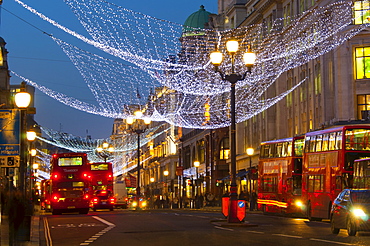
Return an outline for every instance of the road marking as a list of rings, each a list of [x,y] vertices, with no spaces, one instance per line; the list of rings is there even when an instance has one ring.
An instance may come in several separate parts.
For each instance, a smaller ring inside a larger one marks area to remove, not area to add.
[[[235,230],[233,229],[227,228],[216,226],[214,226],[215,228],[224,230],[233,231]]]
[[[44,223],[44,231],[46,243],[47,246],[51,246],[53,245],[52,242],[50,231],[49,225],[46,217],[43,217]]]
[[[341,242],[326,240],[311,238],[309,239],[313,241],[318,241],[323,242],[336,244],[345,245],[356,245],[354,244],[353,244]]]
[[[264,234],[264,232],[256,231],[245,231],[247,232],[259,234]]]
[[[291,235],[283,234],[273,234],[271,235],[280,236],[294,238],[302,238],[304,237]]]
[[[103,235],[110,230],[115,227],[115,224],[112,223],[101,218],[97,216],[93,216],[91,217],[105,224],[109,226],[108,227],[95,234],[95,235],[89,238],[89,239],[79,245],[88,245],[96,240],[101,236]]]

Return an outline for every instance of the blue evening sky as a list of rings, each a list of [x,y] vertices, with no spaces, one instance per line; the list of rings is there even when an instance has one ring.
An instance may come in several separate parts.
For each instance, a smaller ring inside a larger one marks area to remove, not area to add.
[[[29,79],[54,90],[89,103],[95,102],[83,79],[68,58],[54,41],[41,31],[50,33],[59,38],[78,46],[75,38],[67,34],[31,13],[13,0],[3,0],[1,14],[0,35],[7,43],[9,69],[14,71]],[[108,138],[112,130],[113,119],[86,113],[69,107],[62,104],[39,91],[36,91],[35,100],[35,105],[37,112],[35,119],[41,125],[55,130],[59,130],[79,136],[91,135],[93,139],[100,138]],[[127,0],[107,0],[128,9],[173,22],[183,24],[188,16],[199,9],[200,5],[204,5],[207,11],[217,14],[217,0],[141,0],[137,1]],[[21,0],[25,3],[52,19],[72,30],[87,36],[88,35],[69,8],[62,0]],[[11,79],[11,84],[19,84],[22,80],[14,76]]]

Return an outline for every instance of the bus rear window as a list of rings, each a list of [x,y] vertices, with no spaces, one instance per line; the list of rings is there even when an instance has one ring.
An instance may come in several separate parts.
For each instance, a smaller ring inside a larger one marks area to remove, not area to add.
[[[57,187],[60,188],[69,188],[84,187],[85,185],[85,183],[80,181],[81,182],[75,181],[77,182],[62,182],[57,184]]]
[[[82,166],[83,162],[83,158],[81,157],[60,157],[58,160],[58,166]]]

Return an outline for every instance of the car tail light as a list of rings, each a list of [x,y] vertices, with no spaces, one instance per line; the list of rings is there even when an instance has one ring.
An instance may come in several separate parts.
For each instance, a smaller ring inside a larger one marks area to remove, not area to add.
[[[52,179],[56,180],[59,179],[59,174],[55,173],[52,175]]]
[[[97,198],[93,198],[92,201],[95,205],[96,204],[99,202],[99,199]]]
[[[85,194],[84,197],[84,199],[89,199],[89,194]]]
[[[113,197],[112,196],[109,200],[110,203],[113,204],[115,203],[115,198]]]

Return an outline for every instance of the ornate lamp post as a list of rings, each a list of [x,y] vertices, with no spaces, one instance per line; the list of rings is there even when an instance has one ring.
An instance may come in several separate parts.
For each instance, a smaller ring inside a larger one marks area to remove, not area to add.
[[[36,138],[36,132],[29,130],[31,131],[27,131],[26,136],[26,137],[30,144],[29,145],[29,154],[30,156],[28,166],[28,170],[30,170],[31,176],[31,177],[29,180],[29,193],[31,200],[33,197],[33,192],[34,180],[33,169],[32,171],[34,157],[35,157],[37,153],[36,149],[33,148],[33,142]]]
[[[126,123],[130,125],[130,131],[137,134],[137,181],[136,194],[137,204],[140,204],[139,201],[141,193],[140,192],[140,167],[141,169],[140,160],[140,135],[145,132],[151,122],[151,120],[150,119],[145,117],[143,119],[143,115],[141,111],[136,111],[135,113],[134,111],[135,118],[133,117],[129,117],[126,119]],[[139,205],[135,209],[140,210]]]
[[[111,156],[114,151],[114,149],[113,147],[108,144],[110,143],[104,142],[103,142],[102,146],[97,147],[96,152],[97,150],[98,155],[102,157],[103,158],[105,163],[107,162],[107,158]]]
[[[166,186],[165,191],[166,196],[168,193],[168,189],[167,178],[169,174],[169,172],[170,171],[166,170],[163,172],[163,174],[165,178],[165,188]]]
[[[18,108],[19,108],[20,112],[20,166],[19,170],[20,174],[19,178],[20,182],[19,185],[20,189],[23,193],[24,195],[25,189],[25,177],[27,153],[26,148],[26,133],[27,125],[26,127],[27,122],[26,119],[27,113],[27,109],[31,101],[31,95],[27,92],[26,91],[26,83],[22,81],[21,85],[20,90],[21,91],[16,94],[15,95],[15,103]]]
[[[230,144],[231,152],[231,164],[230,173],[231,177],[229,210],[228,221],[230,223],[239,223],[240,221],[237,217],[237,200],[238,198],[236,180],[236,128],[235,91],[236,83],[244,79],[247,73],[240,75],[235,72],[235,56],[239,48],[239,44],[237,40],[230,40],[226,42],[226,47],[228,52],[231,57],[231,74],[225,74],[218,70],[219,65],[221,65],[223,59],[223,55],[220,51],[216,50],[210,54],[210,58],[212,63],[223,79],[230,82],[231,88],[230,94],[231,112],[230,138],[231,138]],[[248,69],[247,72],[251,72],[251,67],[254,65],[256,57],[255,53],[252,52],[250,46],[248,46],[247,51],[244,53],[243,58],[244,62]]]
[[[195,169],[196,167],[196,195],[200,196],[199,195],[199,184],[198,180],[199,182],[198,178],[199,180],[198,169],[200,165],[200,162],[198,161],[194,161],[194,164],[193,162]]]
[[[249,172],[251,172],[252,164],[252,157],[254,153],[254,149],[250,147],[246,150],[248,156],[249,156],[250,160],[249,167],[250,165],[249,169]],[[251,196],[252,190],[252,181],[249,177],[249,193]],[[248,176],[251,177],[251,175]]]

